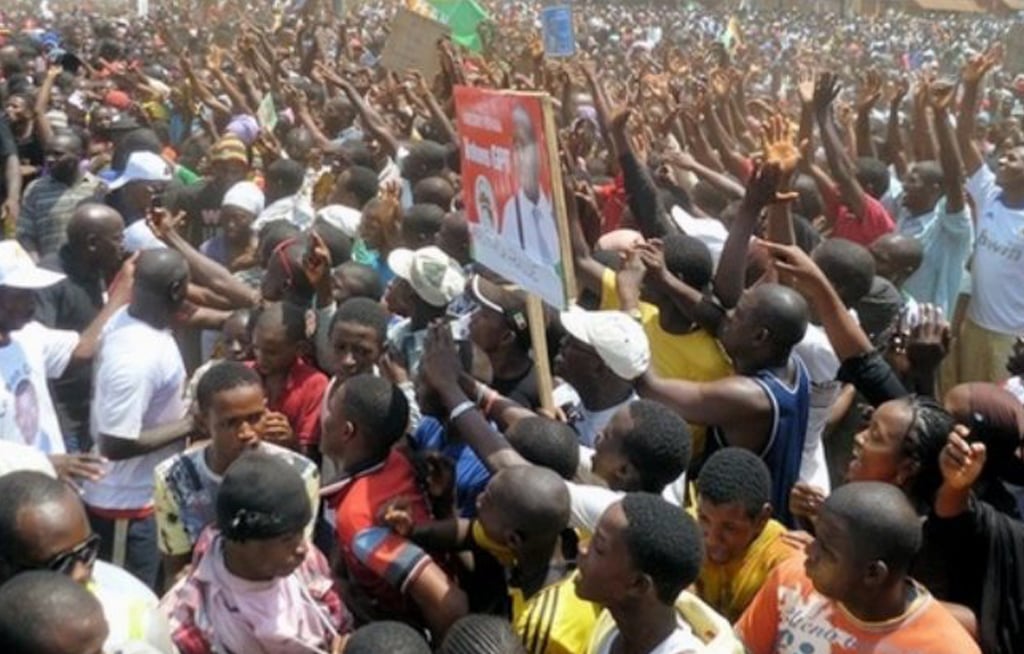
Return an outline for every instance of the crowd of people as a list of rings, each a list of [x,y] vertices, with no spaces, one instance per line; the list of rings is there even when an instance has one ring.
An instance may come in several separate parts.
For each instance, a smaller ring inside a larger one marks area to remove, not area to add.
[[[880,652],[1017,654],[1024,649],[1024,83],[1004,21],[990,16],[730,14],[690,3],[573,2],[576,55],[545,57],[537,2],[494,0],[474,51],[446,39],[437,43],[437,77],[385,68],[380,62],[398,3],[364,1],[337,13],[334,4],[160,0],[138,17],[133,5],[10,1],[0,8],[0,160],[0,651],[12,654],[172,653],[797,654]],[[562,246],[578,294],[566,312],[547,307],[531,337],[528,293],[474,261],[453,92],[459,85],[548,94],[554,107],[566,224]]]

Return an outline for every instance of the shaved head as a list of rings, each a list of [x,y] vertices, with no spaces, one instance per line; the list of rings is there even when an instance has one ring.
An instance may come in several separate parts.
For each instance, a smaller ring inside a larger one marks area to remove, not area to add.
[[[74,244],[85,244],[89,237],[109,233],[118,229],[123,229],[124,223],[122,216],[114,209],[106,204],[94,203],[84,203],[77,207],[70,218],[67,228],[68,241]]]
[[[185,259],[176,251],[164,248],[160,249],[142,250],[136,261],[132,304],[133,316],[145,316],[144,320],[162,328],[179,308],[184,300],[188,285],[189,271]]]
[[[880,482],[854,482],[843,485],[833,492],[824,503],[823,511],[844,523],[854,552],[865,562],[879,560],[885,562],[890,569],[900,572],[907,571],[922,542],[922,531],[920,519],[902,490],[891,484]]]
[[[570,515],[570,498],[564,480],[551,470],[535,466],[517,466],[502,470],[490,480],[487,489],[512,525],[519,531],[536,534],[555,534],[566,528]]]
[[[771,333],[772,339],[780,351],[787,351],[802,340],[805,334],[808,322],[809,311],[807,303],[801,295],[790,288],[777,284],[767,283],[758,285],[750,290],[753,305],[752,316]]]
[[[898,287],[920,266],[923,258],[923,246],[918,239],[900,234],[890,233],[880,237],[873,242],[869,249],[875,261],[878,275],[887,279]]]

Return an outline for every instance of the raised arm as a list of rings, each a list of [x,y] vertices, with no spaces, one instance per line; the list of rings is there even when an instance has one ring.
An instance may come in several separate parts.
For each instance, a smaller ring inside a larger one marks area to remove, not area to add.
[[[943,183],[947,213],[957,213],[963,210],[965,203],[963,169],[961,154],[949,120],[948,110],[955,94],[955,86],[951,84],[934,83],[930,90],[930,102],[934,115],[935,129],[939,146],[939,159],[943,174]]]
[[[529,464],[508,442],[503,435],[492,428],[481,411],[476,408],[476,403],[469,398],[459,384],[460,363],[448,324],[440,321],[429,326],[425,346],[425,350],[420,362],[421,373],[429,387],[437,394],[450,416],[450,424],[457,432],[462,441],[468,444],[492,473],[507,467]]]
[[[856,144],[857,152],[863,156],[877,157],[875,146],[871,134],[871,112],[881,97],[882,91],[882,79],[878,72],[872,69],[867,72],[859,87],[856,105],[857,110],[856,123]]]
[[[43,144],[49,144],[53,137],[53,130],[50,122],[46,114],[49,106],[52,88],[58,78],[63,71],[62,67],[58,65],[51,65],[48,69],[42,85],[36,97],[34,110],[36,119],[36,128],[39,138]]]
[[[777,163],[767,163],[757,167],[749,182],[738,213],[731,226],[721,254],[713,285],[715,295],[724,307],[728,309],[735,307],[744,289],[749,245],[762,211],[768,205],[777,200],[777,189],[783,173]]]
[[[581,288],[600,296],[605,266],[592,257],[591,251],[584,234],[579,214],[579,202],[572,178],[565,174],[564,179],[565,204],[567,214],[571,246],[577,282]]]
[[[997,48],[992,48],[968,61],[961,70],[961,81],[963,88],[960,111],[957,122],[957,138],[967,176],[973,176],[984,163],[981,152],[975,142],[976,120],[978,107],[980,86],[984,77],[997,64],[999,54]]]
[[[904,77],[892,82],[892,86],[886,135],[886,149],[888,156],[888,163],[894,167],[899,179],[904,179],[908,168],[907,156],[905,152],[900,121],[900,108],[904,99],[909,91],[909,83]]]
[[[844,150],[833,116],[832,106],[840,90],[839,82],[837,76],[831,73],[823,73],[818,79],[815,90],[814,103],[815,113],[827,159],[838,186],[841,199],[858,218],[863,218],[866,209],[865,192],[857,180],[848,157]]]
[[[675,231],[670,224],[665,211],[659,200],[656,186],[646,168],[646,162],[640,161],[633,150],[627,134],[628,123],[632,110],[627,107],[615,113],[610,126],[611,138],[623,172],[625,189],[629,207],[643,234],[647,238],[661,237],[668,233]]]

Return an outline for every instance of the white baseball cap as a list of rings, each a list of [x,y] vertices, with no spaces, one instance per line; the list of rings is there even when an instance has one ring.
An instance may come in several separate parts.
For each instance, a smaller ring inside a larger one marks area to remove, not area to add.
[[[108,184],[108,189],[112,191],[120,188],[131,182],[137,181],[160,182],[169,182],[173,177],[173,170],[170,164],[161,156],[147,151],[138,151],[130,154],[124,169],[119,176]]]
[[[2,240],[0,244],[0,286],[30,290],[41,289],[57,283],[64,279],[65,275],[37,267],[29,255],[16,240]]]
[[[561,324],[572,337],[592,347],[610,370],[623,379],[634,380],[646,372],[650,364],[650,348],[648,339],[643,328],[635,319],[620,311],[587,311],[577,308],[560,314]]]
[[[444,307],[463,292],[466,284],[466,277],[458,263],[436,246],[427,246],[414,251],[409,249],[399,248],[390,253],[387,260],[388,265],[397,276],[409,282],[413,289],[422,300],[435,307]]]

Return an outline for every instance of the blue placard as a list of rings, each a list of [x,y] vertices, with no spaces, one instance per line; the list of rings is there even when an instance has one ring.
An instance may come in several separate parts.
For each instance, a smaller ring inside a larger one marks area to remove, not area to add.
[[[552,57],[568,57],[575,54],[576,48],[571,8],[565,5],[544,7],[541,14],[544,49],[546,55]]]

